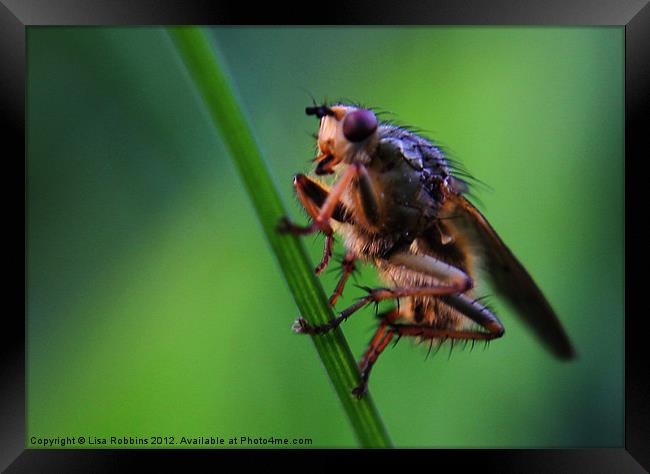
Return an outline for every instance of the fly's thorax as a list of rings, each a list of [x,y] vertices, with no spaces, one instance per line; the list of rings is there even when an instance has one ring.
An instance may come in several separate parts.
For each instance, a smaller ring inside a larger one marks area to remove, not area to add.
[[[407,237],[414,237],[427,227],[436,216],[442,200],[442,196],[431,183],[425,170],[413,166],[413,162],[405,157],[403,148],[398,140],[389,137],[380,139],[370,161],[366,166],[371,183],[379,205],[380,219],[377,226],[377,230],[383,232],[402,232]]]

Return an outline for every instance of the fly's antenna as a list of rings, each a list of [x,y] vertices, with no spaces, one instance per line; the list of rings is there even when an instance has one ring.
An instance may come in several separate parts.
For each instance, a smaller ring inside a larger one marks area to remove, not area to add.
[[[335,115],[334,111],[325,105],[319,106],[305,107],[305,113],[308,115],[313,115],[320,119],[326,116],[333,116]]]
[[[317,107],[318,104],[310,90],[309,90],[306,88],[301,86],[300,89],[307,94],[310,98],[314,107]]]
[[[327,99],[324,100],[321,105],[316,101],[312,93],[307,89],[303,87],[299,87],[311,98],[312,106],[304,108],[307,115],[314,115],[319,119],[325,116],[333,116],[334,113],[327,104]]]

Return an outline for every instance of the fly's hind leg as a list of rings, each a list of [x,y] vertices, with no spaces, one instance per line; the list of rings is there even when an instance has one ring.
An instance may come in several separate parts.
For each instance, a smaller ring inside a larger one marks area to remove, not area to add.
[[[340,222],[350,222],[350,214],[339,200],[340,195],[334,200],[330,191],[318,181],[304,175],[300,174],[294,177],[294,188],[301,203],[313,221],[311,225],[303,227],[294,224],[284,217],[278,228],[280,232],[298,235],[306,235],[320,230],[325,234],[326,238],[323,254],[321,261],[314,271],[319,275],[326,267],[331,257],[333,244],[333,232],[329,222],[330,218]]]
[[[404,335],[408,336],[421,337],[427,339],[448,339],[481,340],[490,340],[502,337],[506,330],[496,316],[488,308],[477,301],[459,294],[442,297],[441,299],[472,321],[478,324],[483,330],[463,330],[437,328],[433,326],[402,324],[391,324],[391,326],[400,336]]]
[[[360,384],[351,391],[358,399],[362,398],[366,391],[371,370],[380,355],[390,342],[397,331],[391,325],[399,315],[399,311],[396,308],[387,312],[380,314],[381,322],[372,339],[366,351],[360,361],[358,365],[360,372]]]
[[[397,299],[407,297],[438,297],[468,318],[481,326],[485,330],[459,330],[452,328],[438,328],[434,326],[399,324],[389,321],[391,328],[400,335],[417,336],[430,339],[445,338],[457,339],[488,340],[500,337],[504,334],[504,328],[495,315],[490,312],[488,308],[462,294],[473,286],[472,280],[466,273],[456,267],[426,255],[416,255],[405,253],[397,253],[388,259],[392,264],[403,266],[413,271],[432,276],[444,283],[440,285],[370,289],[368,295],[346,310],[347,317],[350,312],[357,309],[364,304],[382,301],[388,299]]]
[[[351,392],[360,399],[367,390],[368,380],[372,368],[379,356],[396,334],[398,337],[405,336],[420,337],[426,339],[435,339],[492,340],[504,335],[504,327],[495,315],[485,306],[463,295],[456,294],[442,297],[445,302],[482,327],[485,331],[477,330],[453,330],[437,328],[431,326],[399,324],[395,322],[399,316],[399,311],[395,309],[379,315],[382,320],[366,352],[359,363],[361,383]]]

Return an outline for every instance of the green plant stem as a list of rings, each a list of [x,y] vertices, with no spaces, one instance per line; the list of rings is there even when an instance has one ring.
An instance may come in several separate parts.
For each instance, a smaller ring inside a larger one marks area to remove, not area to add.
[[[175,27],[167,29],[181,57],[229,151],[248,192],[266,235],[275,254],[301,314],[312,325],[323,324],[334,318],[321,285],[316,278],[302,243],[295,236],[278,234],[277,227],[280,219],[287,214],[261,153],[242,105],[215,49],[204,31],[196,27]],[[326,334],[311,336],[315,346],[360,443],[364,447],[390,447],[390,441],[376,409],[368,393],[359,401],[351,393],[351,389],[359,383],[359,375],[350,349],[339,328]],[[285,320],[279,320],[277,324],[286,324]]]

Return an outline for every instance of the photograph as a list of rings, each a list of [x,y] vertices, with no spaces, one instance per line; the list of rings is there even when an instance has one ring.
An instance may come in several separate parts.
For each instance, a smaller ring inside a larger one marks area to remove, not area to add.
[[[621,26],[82,26],[28,26],[25,33],[25,341],[26,449],[328,448],[621,448],[625,442],[624,214],[625,164],[625,28]]]

